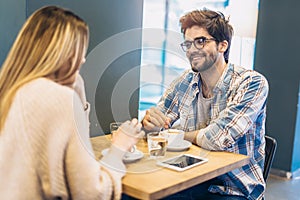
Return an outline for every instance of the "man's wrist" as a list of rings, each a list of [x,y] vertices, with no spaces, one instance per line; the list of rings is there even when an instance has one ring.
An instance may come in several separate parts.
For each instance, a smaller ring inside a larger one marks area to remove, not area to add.
[[[194,130],[196,131],[185,132],[185,137],[184,139],[189,141],[193,143],[193,144],[197,144],[198,146],[197,140],[198,142],[198,138],[199,130]]]
[[[202,132],[201,130],[202,129],[198,130],[197,131],[196,138],[194,139],[196,139],[195,143],[199,146],[200,146],[202,139],[202,138],[204,134],[203,130]]]

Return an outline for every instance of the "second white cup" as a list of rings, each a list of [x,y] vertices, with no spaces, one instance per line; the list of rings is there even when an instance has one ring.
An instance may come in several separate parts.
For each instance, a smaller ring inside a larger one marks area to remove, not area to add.
[[[170,129],[163,131],[167,134],[168,142],[168,146],[176,146],[181,145],[184,139],[184,132],[183,130],[174,129]]]

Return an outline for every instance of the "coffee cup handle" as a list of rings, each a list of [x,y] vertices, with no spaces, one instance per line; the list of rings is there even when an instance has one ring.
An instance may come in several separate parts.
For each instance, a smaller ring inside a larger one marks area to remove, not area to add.
[[[129,150],[130,153],[134,153],[136,150],[136,145],[133,145]]]

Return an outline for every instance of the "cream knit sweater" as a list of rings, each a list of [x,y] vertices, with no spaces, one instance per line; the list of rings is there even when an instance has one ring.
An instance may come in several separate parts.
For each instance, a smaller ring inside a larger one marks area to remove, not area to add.
[[[4,128],[0,134],[0,199],[15,200],[26,199],[24,200],[51,199],[58,197],[62,199],[116,199],[120,198],[121,190],[121,179],[125,172],[125,167],[121,160],[125,153],[116,147],[112,146],[108,154],[99,162],[95,160],[89,137],[89,131],[88,112],[84,111],[82,102],[76,92],[72,89],[58,84],[46,78],[39,78],[25,85],[18,90],[6,120]]]

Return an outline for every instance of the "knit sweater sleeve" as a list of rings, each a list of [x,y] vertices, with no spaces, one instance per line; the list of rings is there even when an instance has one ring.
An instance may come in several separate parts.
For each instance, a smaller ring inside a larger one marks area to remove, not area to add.
[[[93,199],[97,198],[102,199],[119,199],[121,195],[121,179],[124,175],[126,170],[122,160],[125,152],[121,151],[118,148],[111,146],[109,156],[114,159],[103,159],[104,161],[99,163],[95,159],[91,144],[89,138],[88,129],[89,123],[87,120],[85,112],[81,101],[77,94],[74,92],[73,103],[74,129],[67,146],[66,151],[66,158],[65,162],[66,170],[66,176],[68,180],[70,192],[73,199]],[[110,196],[114,194],[114,197]]]

